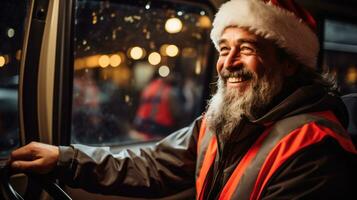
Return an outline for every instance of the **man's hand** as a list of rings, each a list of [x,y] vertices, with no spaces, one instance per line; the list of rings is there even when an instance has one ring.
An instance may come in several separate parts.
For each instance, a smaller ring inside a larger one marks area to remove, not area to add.
[[[16,150],[11,153],[11,157],[10,161],[12,169],[19,171],[30,171],[38,173],[43,174],[50,172],[55,167],[57,162],[59,158],[59,148],[55,146],[50,145],[36,142],[31,142],[31,143]]]

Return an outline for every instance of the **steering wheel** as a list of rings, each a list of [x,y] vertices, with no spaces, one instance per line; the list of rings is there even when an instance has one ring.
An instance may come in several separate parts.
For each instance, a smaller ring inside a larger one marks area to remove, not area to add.
[[[48,177],[41,175],[30,173],[25,173],[25,174],[28,178],[28,184],[30,181],[36,184],[46,191],[54,200],[71,200],[71,199],[68,194],[61,189],[58,184],[54,181],[50,181]],[[11,171],[9,165],[4,165],[6,166],[0,166],[0,193],[2,193],[3,197],[0,196],[0,199],[3,198],[7,200],[24,200],[24,199],[12,186],[9,181],[11,176],[18,174]]]

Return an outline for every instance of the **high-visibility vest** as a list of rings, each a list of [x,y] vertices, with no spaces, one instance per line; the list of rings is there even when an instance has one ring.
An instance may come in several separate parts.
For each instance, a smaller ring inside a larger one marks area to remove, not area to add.
[[[172,87],[164,82],[164,80],[160,79],[156,79],[144,90],[141,99],[140,105],[138,109],[136,117],[143,121],[150,121],[155,123],[159,125],[169,127],[174,125],[174,120],[171,112],[170,111],[169,97]]]
[[[303,114],[290,117],[281,120],[272,125],[268,126],[246,153],[238,164],[221,191],[219,197],[220,200],[236,199],[243,200],[253,200],[260,199],[263,191],[267,183],[272,176],[282,164],[301,150],[309,146],[317,143],[328,137],[335,139],[343,149],[356,154],[357,152],[347,133],[331,111],[317,113]],[[215,134],[206,130],[206,122],[203,118],[198,138],[197,151],[196,195],[196,199],[203,199],[203,195],[205,188],[205,179],[209,170],[213,164],[217,153],[217,143]]]

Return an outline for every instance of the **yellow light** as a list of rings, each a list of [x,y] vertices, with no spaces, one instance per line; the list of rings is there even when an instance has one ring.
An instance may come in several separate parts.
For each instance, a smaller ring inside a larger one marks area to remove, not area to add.
[[[181,31],[182,29],[183,24],[182,23],[180,19],[176,18],[171,18],[167,20],[165,24],[165,30],[169,33],[177,33]]]
[[[110,57],[110,64],[112,67],[116,67],[120,65],[122,61],[121,57],[119,55],[115,54],[111,56]]]
[[[197,75],[201,74],[202,69],[201,64],[201,63],[198,59],[196,62],[195,71],[196,76]]]
[[[166,51],[166,50],[169,45],[167,44],[163,44],[160,48],[160,54],[164,56],[167,56]]]
[[[177,56],[177,55],[179,51],[178,47],[175,45],[168,45],[166,49],[166,54],[171,57],[173,57]]]
[[[161,57],[159,53],[155,52],[154,52],[150,54],[148,58],[149,63],[152,65],[156,65],[160,63],[161,61]]]
[[[125,95],[125,97],[124,98],[126,103],[129,103],[130,101],[130,96],[129,95]]]
[[[201,16],[198,21],[198,26],[202,28],[207,28],[205,29],[211,28],[211,19],[207,16]]]
[[[346,81],[347,83],[352,85],[353,84],[357,83],[357,68],[353,66],[350,66],[347,71]]]
[[[97,16],[95,15],[94,17],[93,15],[92,24],[96,24],[97,22]]]
[[[98,61],[99,65],[99,66],[104,68],[108,66],[109,66],[110,62],[110,59],[108,55],[103,55],[101,56],[100,56]]]
[[[90,67],[90,68],[98,66],[99,56],[100,55],[93,55],[95,56],[90,56],[85,58],[85,63],[86,67]]]
[[[144,52],[142,48],[140,47],[133,47],[132,49],[131,47],[130,53],[130,57],[135,60],[139,60],[140,59],[144,56]]]
[[[160,67],[158,71],[160,76],[163,77],[167,77],[169,75],[170,71],[169,67],[165,65],[164,65]]]
[[[5,65],[6,61],[5,57],[4,56],[0,56],[0,67],[3,67]]]
[[[76,58],[74,61],[74,66],[75,70],[79,70],[85,68],[86,66],[86,64],[85,59],[81,58]]]

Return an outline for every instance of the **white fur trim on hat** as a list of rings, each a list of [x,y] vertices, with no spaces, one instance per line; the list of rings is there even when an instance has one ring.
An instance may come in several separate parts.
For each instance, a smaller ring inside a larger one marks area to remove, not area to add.
[[[271,4],[272,3],[265,3],[261,0],[232,0],[224,4],[223,4],[217,13],[213,22],[213,28],[211,32],[211,38],[217,50],[219,49],[218,44],[220,38],[225,28],[230,26],[234,26],[248,29],[251,32],[268,39],[275,41],[278,46],[286,50],[290,54],[296,57],[296,60],[309,67],[315,68],[319,49],[319,44],[317,36],[303,21],[290,12],[286,10]]]

